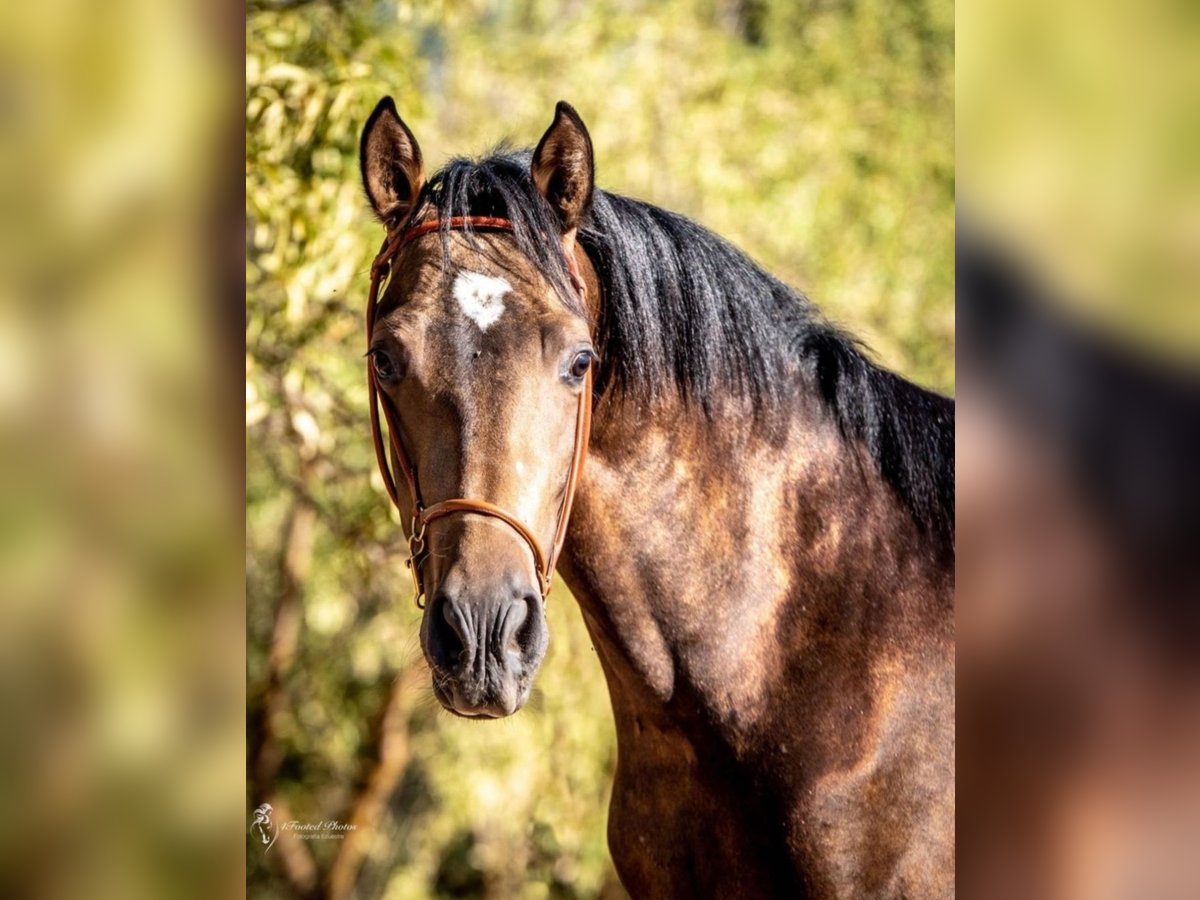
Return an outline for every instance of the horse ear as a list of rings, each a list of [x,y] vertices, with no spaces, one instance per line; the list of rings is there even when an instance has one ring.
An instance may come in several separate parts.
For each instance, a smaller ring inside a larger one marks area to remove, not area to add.
[[[360,143],[360,164],[364,186],[370,202],[377,216],[386,224],[401,220],[410,212],[424,182],[422,154],[415,137],[398,115],[393,99],[389,96],[380,101],[365,124]]]
[[[594,165],[593,150],[589,134],[581,118],[569,104],[560,100],[556,107],[554,120],[540,141],[533,155],[531,175],[536,186],[558,215],[566,239],[573,239],[575,230],[590,204],[594,185]]]

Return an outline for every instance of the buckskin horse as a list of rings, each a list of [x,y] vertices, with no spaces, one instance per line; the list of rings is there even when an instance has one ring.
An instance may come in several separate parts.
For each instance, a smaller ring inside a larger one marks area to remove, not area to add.
[[[621,881],[633,897],[951,897],[954,847],[953,403],[877,366],[807,300],[720,238],[680,215],[596,188],[591,140],[578,114],[563,102],[535,151],[454,160],[426,180],[418,143],[386,97],[364,127],[360,156],[365,189],[387,235],[372,271],[368,316],[370,406],[376,449],[387,487],[406,524],[422,621],[420,638],[440,703],[461,717],[505,717],[523,706],[548,644],[543,602],[556,567],[578,602],[608,682],[618,740],[618,758],[608,826],[609,846]]]

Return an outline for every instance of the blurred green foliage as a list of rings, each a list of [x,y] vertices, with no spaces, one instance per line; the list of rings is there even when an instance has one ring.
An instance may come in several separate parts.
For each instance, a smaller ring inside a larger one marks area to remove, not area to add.
[[[630,0],[448,0],[443,2],[251,2],[247,22],[247,533],[249,810],[270,801],[279,817],[313,821],[366,817],[351,841],[301,841],[285,837],[266,854],[248,846],[250,891],[260,897],[312,894],[392,898],[621,896],[607,857],[604,820],[616,750],[606,690],[578,610],[561,587],[550,597],[551,646],[532,705],[512,719],[480,725],[451,718],[433,701],[417,641],[420,614],[411,604],[400,525],[381,487],[370,445],[362,357],[366,269],[382,235],[367,213],[357,170],[357,133],[379,97],[391,93],[433,168],[450,155],[481,153],[504,137],[531,146],[550,122],[555,101],[566,98],[580,111],[594,136],[600,185],[686,213],[734,241],[867,341],[881,361],[922,383],[948,391],[953,385],[953,8],[950,0],[669,0],[655,3]]]

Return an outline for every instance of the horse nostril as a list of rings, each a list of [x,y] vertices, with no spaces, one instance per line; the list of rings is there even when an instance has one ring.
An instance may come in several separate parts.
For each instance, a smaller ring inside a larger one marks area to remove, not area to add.
[[[460,606],[452,600],[446,598],[438,605],[438,614],[434,615],[432,623],[435,652],[439,664],[449,668],[463,661],[466,656],[470,632]]]
[[[540,599],[537,595],[530,593],[513,601],[514,608],[510,617],[513,624],[508,629],[506,647],[527,657],[534,655],[541,641],[543,632],[543,618],[540,612]]]
[[[499,608],[496,633],[497,642],[496,650],[506,653],[520,653],[521,649],[518,640],[518,634],[529,615],[529,606],[523,597],[515,597]]]

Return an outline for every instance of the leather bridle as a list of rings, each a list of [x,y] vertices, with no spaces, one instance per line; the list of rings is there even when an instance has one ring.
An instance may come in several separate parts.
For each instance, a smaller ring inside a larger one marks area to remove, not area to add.
[[[508,525],[528,546],[532,554],[543,600],[549,592],[554,569],[564,542],[574,495],[582,473],[588,446],[592,405],[592,372],[589,366],[578,401],[573,454],[550,553],[546,554],[533,532],[517,518],[496,505],[481,499],[453,498],[425,506],[414,463],[404,447],[391,404],[378,384],[376,371],[368,353],[369,409],[375,453],[386,490],[397,509],[402,509],[396,482],[385,449],[378,410],[382,406],[387,423],[393,454],[408,487],[414,510],[408,537],[410,556],[406,563],[412,574],[417,606],[424,609],[425,592],[422,565],[427,558],[426,531],[431,522],[456,514],[477,514],[497,519]],[[512,221],[502,218],[478,216],[464,216],[441,220],[436,219],[397,229],[389,233],[372,265],[366,320],[368,345],[372,340],[381,287],[390,274],[393,260],[402,247],[425,234],[443,229],[513,232]],[[586,288],[573,253],[563,250],[572,285],[585,309]]]

